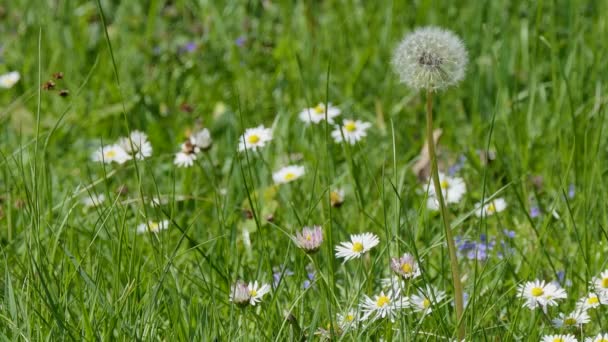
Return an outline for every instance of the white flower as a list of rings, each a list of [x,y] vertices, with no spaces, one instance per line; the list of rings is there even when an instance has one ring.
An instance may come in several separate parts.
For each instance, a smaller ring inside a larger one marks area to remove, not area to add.
[[[326,112],[325,104],[319,103],[318,105],[312,108],[307,108],[301,111],[299,115],[300,120],[306,123],[314,123],[316,124],[325,119],[326,115],[329,123],[333,123],[333,118],[339,116],[341,112],[339,108],[333,106],[329,102],[327,109],[327,115]]]
[[[558,318],[552,320],[553,325],[557,328],[567,327],[565,328],[574,327],[580,328],[584,324],[589,323],[590,318],[586,311],[582,310],[576,310],[567,315],[563,313],[559,314]]]
[[[484,216],[489,216],[502,211],[506,209],[507,205],[506,201],[502,198],[497,198],[487,203],[481,207],[482,203],[480,202],[475,205],[476,209],[475,215],[479,217]]]
[[[213,142],[211,137],[210,132],[207,128],[202,129],[202,130],[195,133],[191,135],[189,139],[191,144],[196,147],[197,151],[195,152],[199,154],[200,150],[206,150],[210,148]]]
[[[520,285],[518,290],[519,296],[525,299],[524,306],[533,309],[540,307],[544,310],[549,306],[553,306],[557,305],[557,300],[568,298],[567,297],[566,291],[552,283],[547,283],[544,281],[536,280],[534,281],[525,283]]]
[[[175,156],[174,163],[176,166],[181,167],[190,167],[194,164],[194,160],[196,160],[196,155],[193,153],[178,152]]]
[[[277,184],[281,184],[288,183],[297,179],[304,175],[305,171],[304,166],[290,165],[285,167],[284,167],[273,173],[273,181]]]
[[[463,179],[458,177],[450,177],[442,173],[439,173],[439,177],[440,185],[443,197],[446,204],[459,203],[466,192],[466,185]],[[434,185],[429,178],[429,183],[425,187],[425,191],[428,187],[427,209],[432,210],[438,210],[439,205]]]
[[[544,335],[541,340],[541,342],[577,342],[577,340],[574,335],[569,334],[567,335]]]
[[[84,206],[89,208],[94,207],[101,205],[101,203],[105,201],[105,195],[103,194],[89,194],[91,195],[83,198],[82,197],[82,202]]]
[[[20,73],[17,71],[13,71],[3,75],[0,75],[0,88],[10,88],[14,86],[20,79]]]
[[[601,333],[592,338],[586,338],[585,341],[588,342],[608,342],[608,333],[603,334]]]
[[[238,280],[233,286],[231,292],[229,296],[229,300],[234,303],[241,306],[245,306],[249,304],[251,298],[247,284],[240,280]]]
[[[298,247],[302,249],[307,253],[314,253],[318,251],[323,241],[323,237],[322,228],[319,226],[313,226],[311,227],[305,226],[301,232],[297,232],[292,238]]]
[[[143,159],[151,156],[153,151],[151,143],[149,142],[146,134],[140,131],[135,130],[131,132],[128,138],[124,137],[119,139],[118,145],[122,147],[124,151],[133,156],[139,160],[143,160]]]
[[[447,296],[445,292],[437,289],[431,285],[427,285],[426,288],[420,289],[417,294],[411,296],[410,302],[414,310],[418,312],[423,312],[425,315],[431,313],[433,309],[433,306],[437,305],[444,300]]]
[[[370,123],[356,120],[345,119],[342,126],[337,126],[334,131],[331,132],[333,139],[338,143],[345,141],[352,145],[367,135],[366,130],[371,127]]]
[[[163,230],[165,230],[168,228],[169,224],[168,220],[164,220],[159,222],[149,221],[146,223],[142,223],[138,225],[137,229],[137,233],[139,234],[143,234],[148,232],[153,233],[158,233]]]
[[[589,293],[588,295],[580,299],[577,304],[577,308],[582,310],[586,310],[599,307],[601,305],[608,305],[608,296],[605,294],[600,293],[600,294],[593,293]]]
[[[372,248],[379,244],[379,237],[372,233],[365,233],[359,234],[351,235],[351,242],[343,242],[339,245],[335,247],[336,253],[336,258],[344,258],[344,262],[348,261],[348,260],[360,257],[367,252]]]
[[[338,314],[337,317],[337,321],[338,325],[341,329],[345,331],[352,327],[356,325],[360,318],[357,313],[358,312],[353,311],[349,311],[345,314]]]
[[[268,141],[269,143],[272,139],[272,128],[266,128],[262,125],[254,128],[250,128],[246,129],[243,135],[239,139],[239,151],[252,150],[257,150],[257,149],[265,146]]]
[[[256,281],[252,283],[250,282],[248,286],[248,287],[250,298],[249,303],[250,301],[250,305],[254,306],[259,302],[261,301],[263,296],[270,292],[270,285],[266,284],[261,285],[260,287],[257,281]]]
[[[344,200],[345,193],[343,189],[337,189],[330,192],[330,203],[332,207],[339,207],[343,204]]]
[[[361,320],[366,320],[370,319],[373,321],[379,319],[388,317],[393,323],[398,310],[408,307],[407,299],[400,296],[399,293],[393,293],[391,290],[386,293],[382,292],[373,298],[366,296],[360,306],[363,313]]]
[[[119,164],[122,164],[131,159],[128,153],[118,144],[103,146],[93,153],[92,158],[93,161],[108,163],[115,162]]]
[[[460,38],[450,31],[435,27],[422,27],[405,36],[393,53],[392,64],[402,83],[416,90],[424,89],[431,90],[440,90],[459,83],[464,77],[468,58],[466,50]]]
[[[606,296],[608,296],[608,270],[603,271],[599,276],[593,278],[591,285],[597,292]]]
[[[406,253],[399,258],[391,258],[390,265],[391,269],[397,274],[406,279],[412,279],[417,277],[421,275],[421,272],[417,262],[411,254]]]

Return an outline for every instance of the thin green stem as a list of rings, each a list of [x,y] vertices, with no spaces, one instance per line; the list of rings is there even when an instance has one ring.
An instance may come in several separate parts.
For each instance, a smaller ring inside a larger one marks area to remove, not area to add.
[[[432,104],[432,93],[429,89],[427,92],[426,112],[427,124],[427,141],[429,156],[431,160],[431,175],[433,182],[436,196],[439,202],[448,248],[454,289],[455,300],[456,320],[458,327],[458,333],[459,341],[463,340],[465,336],[465,325],[461,322],[463,315],[463,293],[455,244],[453,238],[446,205],[445,204],[440,183],[436,157],[433,133]]]

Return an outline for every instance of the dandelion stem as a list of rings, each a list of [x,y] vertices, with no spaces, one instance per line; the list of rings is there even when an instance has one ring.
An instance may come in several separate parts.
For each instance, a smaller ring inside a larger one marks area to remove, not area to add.
[[[463,294],[455,245],[452,233],[447,210],[444,200],[440,183],[436,156],[433,135],[432,102],[432,96],[433,94],[431,90],[427,90],[426,99],[427,139],[428,150],[431,161],[431,175],[433,182],[436,196],[439,202],[447,243],[453,281],[455,300],[456,319],[458,326],[458,341],[464,340],[465,335],[465,327],[461,322],[463,315]]]

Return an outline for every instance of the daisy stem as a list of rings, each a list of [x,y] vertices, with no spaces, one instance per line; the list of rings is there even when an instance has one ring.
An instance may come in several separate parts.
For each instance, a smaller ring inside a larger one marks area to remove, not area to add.
[[[463,315],[463,293],[455,245],[449,221],[448,212],[444,200],[440,183],[434,142],[433,131],[432,106],[432,91],[427,90],[426,99],[427,139],[428,150],[431,161],[431,176],[433,180],[434,188],[439,202],[447,243],[453,281],[455,300],[456,320],[458,327],[458,341],[464,340],[465,335],[465,327],[461,322]]]

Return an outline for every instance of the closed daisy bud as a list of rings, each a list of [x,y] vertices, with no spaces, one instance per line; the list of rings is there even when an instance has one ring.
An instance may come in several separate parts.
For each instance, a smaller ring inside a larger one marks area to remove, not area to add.
[[[405,36],[393,53],[392,64],[402,83],[416,90],[424,89],[434,91],[444,89],[458,83],[464,78],[468,57],[467,52],[460,38],[450,31],[435,27],[422,27]]]
[[[232,290],[229,297],[230,301],[240,306],[247,306],[249,303],[251,298],[248,286],[243,281],[239,280],[233,285]]]
[[[410,254],[406,253],[402,257],[398,258],[391,258],[390,266],[393,271],[405,279],[414,278],[418,277],[421,273],[417,263],[414,257]]]
[[[298,247],[302,249],[307,253],[314,253],[318,251],[323,241],[323,237],[322,230],[320,226],[314,226],[312,227],[304,227],[301,232],[297,232],[294,238],[293,238]]]

